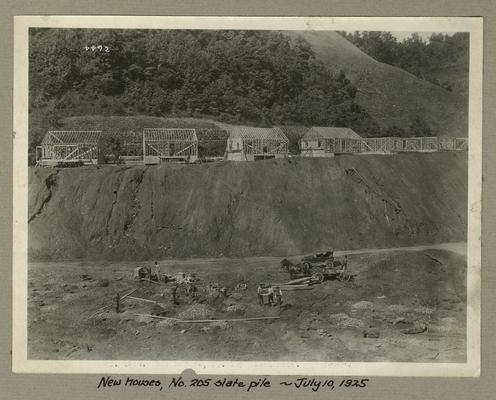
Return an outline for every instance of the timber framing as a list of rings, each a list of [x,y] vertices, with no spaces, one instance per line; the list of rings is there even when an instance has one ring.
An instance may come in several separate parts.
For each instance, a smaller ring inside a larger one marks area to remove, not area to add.
[[[408,138],[392,137],[381,137],[379,138],[362,138],[358,139],[346,138],[322,138],[318,139],[318,146],[309,148],[307,140],[303,137],[300,141],[300,148],[303,156],[311,151],[319,151],[330,154],[387,154],[405,152],[426,152],[449,151],[463,151],[468,149],[468,138],[438,137],[412,137]]]
[[[232,130],[227,141],[227,155],[228,159],[238,161],[250,161],[259,159],[287,157],[288,151],[289,141],[280,128],[260,128],[235,126]]]
[[[77,131],[48,131],[41,144],[36,150],[36,161],[38,165],[57,165],[63,163],[71,163],[96,164],[98,159],[98,146],[102,131]]]
[[[198,157],[198,140],[195,129],[181,128],[145,128],[143,132],[142,145],[144,158],[146,163],[147,157],[162,160],[180,160],[190,162],[195,161]]]

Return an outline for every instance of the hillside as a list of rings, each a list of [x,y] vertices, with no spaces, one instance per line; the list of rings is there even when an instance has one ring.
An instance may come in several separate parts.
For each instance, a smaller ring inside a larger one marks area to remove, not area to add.
[[[271,126],[347,126],[364,136],[424,136],[430,132],[434,135],[467,136],[467,106],[465,98],[414,76],[401,69],[377,62],[336,32],[215,31],[155,30],[55,29],[30,29],[29,76],[29,149],[31,160],[46,131],[65,128],[68,119],[95,115],[129,117],[147,116],[151,118],[203,118],[236,125]],[[467,75],[455,67],[429,73],[439,80],[449,70],[450,80]],[[108,51],[86,48],[88,43],[106,43]],[[113,130],[115,126],[102,124],[90,127]]]
[[[338,33],[368,55],[377,61],[403,69],[421,79],[463,96],[468,96],[470,37],[468,32],[458,32],[449,34],[443,33],[430,33],[428,37],[421,35],[417,32],[411,32],[408,36],[399,40],[393,33],[384,31],[339,31]]]
[[[467,136],[468,128],[468,105],[465,97],[446,90],[438,86],[422,80],[403,70],[374,60],[336,32],[321,32],[309,31],[307,32],[285,32],[290,37],[302,37],[309,43],[317,58],[334,71],[344,71],[358,90],[355,100],[383,128],[395,125],[402,127],[408,127],[414,115],[423,115],[437,134],[452,136]]]
[[[381,247],[466,240],[467,153],[437,153],[433,154],[408,154],[393,156],[342,156],[331,159],[306,159],[270,160],[252,163],[225,162],[199,165],[162,165],[154,167],[90,167],[58,170],[31,168],[29,172],[29,255],[31,259],[144,259],[177,257],[279,255],[299,254],[325,248],[348,249]]]
[[[29,77],[30,107],[29,125],[30,147],[32,153],[47,130],[59,128],[61,119],[74,116],[101,115],[172,117],[203,117],[234,124],[262,126],[285,125],[302,125],[306,126],[345,125],[365,134],[380,130],[373,119],[354,101],[356,89],[342,73],[333,73],[316,59],[309,45],[303,41],[293,40],[277,31],[154,30],[59,29],[30,29]],[[88,47],[87,43],[106,43],[106,51]]]

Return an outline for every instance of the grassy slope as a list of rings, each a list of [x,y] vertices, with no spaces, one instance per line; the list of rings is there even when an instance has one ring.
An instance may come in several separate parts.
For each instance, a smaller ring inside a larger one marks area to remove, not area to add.
[[[29,178],[29,245],[31,258],[85,258],[136,259],[161,257],[276,255],[299,254],[329,247],[340,249],[367,248],[465,240],[466,226],[467,164],[466,154],[439,153],[435,154],[409,154],[393,156],[344,156],[331,159],[295,159],[245,163],[224,162],[204,165],[162,165],[155,167],[112,167],[69,169],[57,171],[31,168]],[[47,189],[46,182],[51,175],[52,188]],[[359,174],[346,172],[354,168]]]
[[[198,128],[196,129],[205,128],[218,129],[219,127],[212,121],[204,119],[188,118],[167,118],[148,116],[111,116],[89,115],[88,116],[68,117],[61,120],[62,129],[75,130],[79,129],[84,130],[101,130],[109,132],[132,131],[137,131],[141,132],[144,128]]]
[[[467,116],[468,105],[464,97],[448,91],[428,82],[424,81],[401,69],[378,62],[364,53],[351,43],[335,32],[288,32],[287,34],[293,37],[301,35],[311,44],[316,56],[333,70],[338,71],[343,70],[358,88],[357,102],[365,108],[382,127],[394,125],[408,127],[412,116],[418,113],[424,114],[426,118],[435,131],[447,136],[467,136],[468,122]]]

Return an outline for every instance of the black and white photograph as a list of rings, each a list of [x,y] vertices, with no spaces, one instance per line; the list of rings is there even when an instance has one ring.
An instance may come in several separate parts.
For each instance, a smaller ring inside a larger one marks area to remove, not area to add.
[[[205,370],[243,373],[311,371],[342,371],[384,375],[475,375],[479,373],[480,214],[481,90],[481,22],[473,18],[383,18],[376,22],[366,18],[185,18],[26,17],[17,19],[17,84],[14,190],[25,198],[15,203],[14,296],[14,367],[21,372],[85,372],[84,360],[97,371],[120,370],[182,371],[186,367],[204,365]]]

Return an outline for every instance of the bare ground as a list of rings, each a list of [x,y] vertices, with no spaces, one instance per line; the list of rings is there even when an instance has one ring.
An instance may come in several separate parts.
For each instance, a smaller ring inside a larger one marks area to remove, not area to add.
[[[132,269],[138,265],[152,265],[152,263],[120,262],[65,262],[29,263],[28,324],[28,356],[32,359],[93,359],[295,361],[386,361],[409,362],[464,362],[466,358],[466,260],[463,254],[463,244],[436,249],[380,251],[349,255],[350,270],[358,274],[354,282],[327,281],[311,290],[285,292],[282,308],[257,305],[256,289],[258,282],[285,282],[290,279],[279,266],[280,258],[269,257],[168,260],[160,262],[162,272],[196,272],[198,279],[199,297],[194,301],[179,289],[179,306],[171,303],[171,284],[139,283],[132,279]],[[195,309],[209,318],[236,318],[277,315],[280,320],[218,323],[171,324],[167,321],[136,316],[140,314],[158,313],[172,318],[192,314]],[[132,295],[157,301],[163,306],[131,300],[125,301],[120,314],[110,309],[92,318],[87,318],[101,307],[111,303],[116,292],[123,294],[134,288],[139,289]],[[229,288],[226,300],[207,288],[210,281]],[[406,334],[401,331],[423,325],[428,328],[424,333]],[[378,338],[365,338],[363,332],[368,329],[380,334]],[[247,290],[234,289],[238,283],[247,283]],[[82,274],[87,274],[90,280],[82,280]]]

